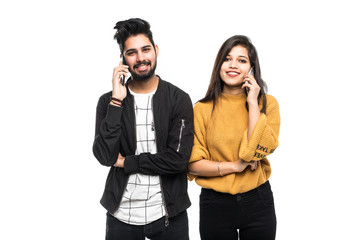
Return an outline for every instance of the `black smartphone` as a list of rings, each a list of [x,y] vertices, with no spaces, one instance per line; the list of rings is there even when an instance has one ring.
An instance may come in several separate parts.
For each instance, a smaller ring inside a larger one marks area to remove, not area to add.
[[[126,76],[122,75],[120,77],[120,82],[124,87],[125,83],[125,77]],[[126,65],[126,62],[124,56],[122,56],[122,64],[125,65]]]
[[[125,83],[125,76],[121,75],[120,78],[120,82],[124,87]]]
[[[248,73],[248,75],[253,75],[253,67],[251,67]],[[249,88],[247,87],[245,87],[247,94],[249,92]],[[248,81],[245,82],[248,83]]]

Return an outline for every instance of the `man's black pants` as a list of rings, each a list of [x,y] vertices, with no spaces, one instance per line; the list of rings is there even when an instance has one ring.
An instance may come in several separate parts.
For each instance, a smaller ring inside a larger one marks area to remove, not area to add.
[[[188,240],[189,238],[188,219],[186,210],[178,215],[169,219],[169,225],[165,227],[165,217],[162,218],[152,223],[145,225],[140,226],[127,224],[120,221],[109,213],[107,213],[106,232],[106,240],[144,240],[146,237],[152,240]]]

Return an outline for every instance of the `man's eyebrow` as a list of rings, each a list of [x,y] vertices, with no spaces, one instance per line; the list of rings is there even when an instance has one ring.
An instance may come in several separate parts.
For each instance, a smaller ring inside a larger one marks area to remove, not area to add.
[[[127,53],[132,51],[136,51],[136,49],[135,48],[130,48],[132,49],[128,49],[124,52]],[[146,46],[142,46],[141,49],[147,48],[152,46],[150,45],[144,45]]]
[[[128,49],[124,52],[126,53],[134,51],[136,51],[136,49]]]

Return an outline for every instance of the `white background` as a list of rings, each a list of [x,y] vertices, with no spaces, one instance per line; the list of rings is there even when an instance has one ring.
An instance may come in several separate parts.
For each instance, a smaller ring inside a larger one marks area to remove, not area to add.
[[[269,87],[269,92],[279,100],[281,116],[280,146],[269,159],[273,169],[271,179],[278,218],[277,239],[360,239],[358,228],[359,208],[358,182],[359,162],[358,148],[359,142],[359,69],[360,40],[358,26],[360,20],[356,1],[180,1],[64,1],[1,1],[0,8],[0,81],[1,115],[0,218],[1,222],[0,239],[105,239],[105,211],[99,203],[108,169],[100,165],[92,154],[95,120],[95,108],[100,95],[111,90],[112,69],[120,62],[118,44],[113,39],[115,22],[133,17],[140,17],[150,22],[155,42],[160,48],[157,74],[188,92],[194,103],[205,95],[217,50],[226,39],[236,34],[248,35],[258,49],[263,76]],[[188,209],[191,239],[198,239],[198,196],[200,187],[190,181],[189,192],[193,205]]]

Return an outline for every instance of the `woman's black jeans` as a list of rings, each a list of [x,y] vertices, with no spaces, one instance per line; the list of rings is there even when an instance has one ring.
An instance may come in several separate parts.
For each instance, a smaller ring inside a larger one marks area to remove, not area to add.
[[[233,240],[237,239],[246,240],[274,240],[276,232],[276,218],[273,195],[270,184],[271,183],[267,182],[257,188],[245,193],[233,195],[230,194],[217,192],[213,190],[202,188],[200,196],[200,234],[202,240]]]

